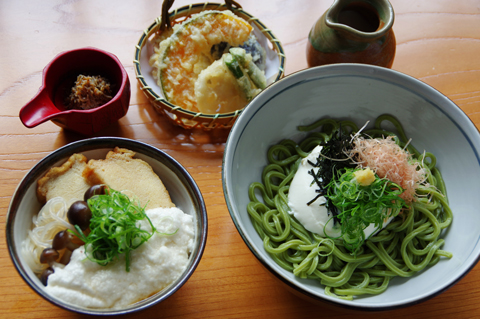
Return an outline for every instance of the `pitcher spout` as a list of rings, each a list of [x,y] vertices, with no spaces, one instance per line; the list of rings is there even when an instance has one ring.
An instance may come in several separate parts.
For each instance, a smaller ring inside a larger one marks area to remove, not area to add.
[[[394,9],[388,0],[335,0],[331,7],[319,18],[310,31],[307,44],[307,62],[310,67],[315,66],[334,63],[366,63],[390,68],[393,63],[396,47],[396,42],[392,27],[394,22]]]
[[[325,24],[329,27],[355,39],[374,39],[384,36],[392,28],[394,21],[394,13],[393,8],[388,0],[365,0],[361,1],[343,0],[336,0],[325,15]]]

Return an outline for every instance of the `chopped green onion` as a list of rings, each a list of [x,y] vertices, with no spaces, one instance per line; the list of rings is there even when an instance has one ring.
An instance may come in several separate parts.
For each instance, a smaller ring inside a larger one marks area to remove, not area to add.
[[[88,205],[92,213],[92,217],[90,221],[90,233],[86,236],[77,225],[75,227],[76,231],[75,235],[85,242],[85,252],[88,259],[104,266],[118,259],[118,255],[125,254],[126,268],[126,272],[130,271],[130,252],[140,246],[145,242],[154,234],[156,230],[151,221],[145,213],[145,209],[136,204],[126,195],[115,190],[109,189],[109,194],[103,195],[96,195],[88,199]],[[139,227],[139,222],[145,219],[148,221],[151,227],[150,232]]]
[[[354,173],[359,169],[349,169],[347,168],[329,183],[327,197],[340,211],[336,217],[340,220],[342,235],[346,247],[354,254],[365,241],[365,234],[363,230],[373,223],[377,229],[383,228],[383,224],[388,218],[397,216],[401,209],[406,206],[405,201],[398,196],[404,191],[399,185],[387,180],[376,177],[374,181],[368,186],[362,186],[357,182]]]

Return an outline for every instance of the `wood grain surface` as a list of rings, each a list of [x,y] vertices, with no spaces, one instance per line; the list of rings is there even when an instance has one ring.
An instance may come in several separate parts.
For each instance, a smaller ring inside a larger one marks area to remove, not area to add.
[[[161,14],[162,1],[67,0],[63,1],[0,0],[0,180],[0,318],[79,318],[83,316],[57,308],[34,293],[18,275],[8,255],[5,239],[5,220],[11,197],[21,179],[40,159],[61,146],[85,138],[63,130],[49,122],[32,129],[24,128],[18,117],[19,109],[34,96],[40,86],[43,67],[57,54],[70,49],[91,46],[111,52],[119,57],[130,77],[132,92],[129,114],[97,135],[126,137],[145,142],[163,150],[178,160],[192,175],[202,191],[208,209],[209,227],[207,246],[202,260],[193,276],[178,292],[163,303],[126,318],[237,318],[371,318],[480,318],[480,266],[476,267],[457,284],[439,296],[417,305],[394,311],[378,313],[350,313],[340,309],[312,304],[290,293],[263,269],[241,239],[228,213],[223,194],[221,176],[222,156],[228,132],[212,132],[190,131],[174,126],[155,111],[138,88],[133,67],[134,47],[143,31]],[[450,98],[480,127],[480,2],[476,0],[391,0],[395,13],[394,29],[397,41],[396,57],[392,68],[424,81]],[[318,17],[332,4],[333,0],[239,0],[243,8],[266,24],[281,41],[286,52],[286,75],[306,67],[305,48],[309,30]],[[188,0],[179,0],[174,3],[174,8],[189,4]]]

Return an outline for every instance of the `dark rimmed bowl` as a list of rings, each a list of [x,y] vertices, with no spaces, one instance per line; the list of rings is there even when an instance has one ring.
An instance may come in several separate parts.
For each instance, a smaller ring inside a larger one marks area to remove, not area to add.
[[[480,135],[476,127],[464,112],[443,94],[417,79],[390,69],[360,64],[337,64],[303,70],[283,78],[259,94],[242,113],[231,130],[225,148],[222,171],[224,195],[232,220],[247,246],[267,270],[294,291],[308,299],[356,310],[376,311],[397,309],[425,301],[445,291],[465,276],[478,262],[480,254],[480,217],[478,211],[480,204],[480,178]],[[409,278],[393,278],[385,292],[379,295],[361,297],[348,301],[326,295],[318,281],[297,278],[290,272],[280,267],[265,251],[262,240],[254,228],[246,209],[249,200],[248,188],[251,183],[262,181],[262,169],[267,165],[267,151],[270,146],[288,138],[299,142],[307,133],[298,131],[298,125],[308,125],[321,118],[353,120],[360,127],[386,112],[397,117],[403,125],[407,136],[412,138],[412,144],[420,151],[426,150],[434,154],[445,181],[449,202],[454,215],[451,227],[440,235],[446,241],[441,249],[453,253],[452,259],[443,258],[435,265],[424,270]]]
[[[20,183],[14,193],[7,214],[6,234],[7,246],[13,263],[20,275],[31,288],[42,297],[57,306],[78,313],[96,315],[116,315],[136,312],[162,302],[173,294],[185,284],[195,270],[201,259],[205,247],[207,236],[207,214],[205,204],[199,188],[187,170],[173,158],[164,152],[147,144],[124,138],[103,137],[83,140],[69,144],[53,152],[44,158],[29,171]],[[106,153],[117,146],[137,152],[135,156],[149,163],[163,182],[176,206],[183,210],[187,214],[194,216],[195,226],[195,241],[194,248],[190,255],[187,267],[181,277],[159,292],[141,301],[122,309],[107,309],[103,310],[95,309],[89,309],[69,304],[47,294],[42,283],[25,263],[21,253],[21,243],[27,236],[27,231],[31,228],[33,215],[38,213],[41,207],[36,197],[36,188],[37,182],[51,167],[60,165],[68,159],[73,153],[83,153],[88,159],[97,158],[105,158]]]

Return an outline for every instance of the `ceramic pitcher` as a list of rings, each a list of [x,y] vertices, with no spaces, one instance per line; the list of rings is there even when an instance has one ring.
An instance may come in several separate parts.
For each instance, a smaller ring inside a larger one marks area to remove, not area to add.
[[[307,62],[310,67],[315,66],[334,63],[364,63],[387,67],[392,67],[395,54],[396,42],[392,28],[394,20],[394,11],[388,0],[336,0],[333,4],[316,22],[309,33],[307,47]]]

